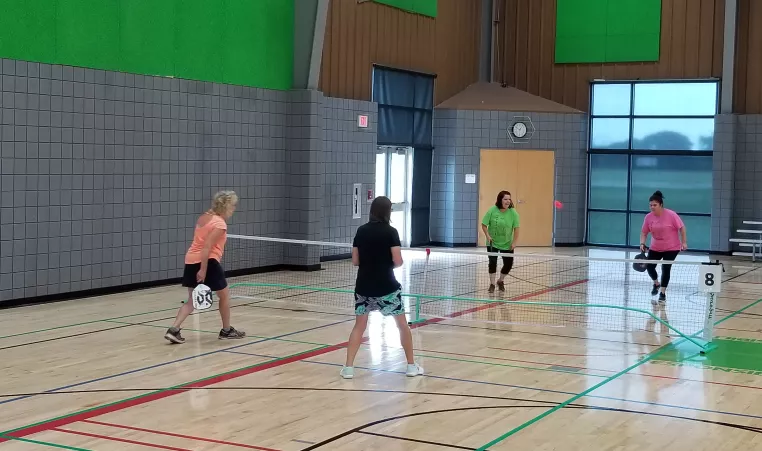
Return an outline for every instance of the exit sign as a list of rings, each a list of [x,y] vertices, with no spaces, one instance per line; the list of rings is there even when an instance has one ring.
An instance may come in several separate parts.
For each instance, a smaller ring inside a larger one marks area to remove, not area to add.
[[[368,126],[368,116],[366,115],[358,115],[358,127],[361,128],[367,128]]]

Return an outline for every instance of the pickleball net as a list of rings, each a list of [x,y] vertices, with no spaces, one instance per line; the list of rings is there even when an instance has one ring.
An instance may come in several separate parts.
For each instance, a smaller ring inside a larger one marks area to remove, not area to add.
[[[502,323],[525,326],[568,327],[606,331],[647,331],[682,337],[702,346],[711,340],[711,323],[706,319],[712,316],[716,307],[716,295],[712,298],[698,289],[701,269],[707,262],[678,260],[673,262],[666,303],[660,303],[651,295],[652,282],[646,272],[635,271],[632,264],[640,260],[533,254],[519,252],[514,255],[513,267],[504,280],[504,292],[498,287],[491,293],[488,269],[488,252],[476,249],[441,249],[403,248],[404,265],[394,271],[401,285],[409,320],[414,322],[434,319]],[[310,309],[352,314],[354,305],[353,292],[357,269],[351,262],[351,243],[293,240],[254,236],[230,235],[223,263],[230,276],[231,295],[235,298],[267,305],[291,306],[295,309]],[[503,262],[500,254],[497,267],[499,277]]]

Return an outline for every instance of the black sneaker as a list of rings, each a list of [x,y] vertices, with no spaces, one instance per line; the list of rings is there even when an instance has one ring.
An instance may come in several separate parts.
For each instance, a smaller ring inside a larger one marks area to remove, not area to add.
[[[659,302],[664,303],[666,302],[666,297],[665,293],[660,293],[659,296]]]
[[[494,284],[490,284],[488,291],[490,293],[494,293],[495,291],[495,286]]]
[[[236,330],[232,325],[229,330],[221,329],[218,338],[221,339],[241,339],[246,336],[245,332]]]
[[[654,296],[658,294],[660,286],[659,284],[654,284],[651,293],[651,295]]]
[[[185,342],[185,338],[182,337],[180,333],[180,329],[175,327],[170,327],[165,334],[164,338],[174,344],[181,344]]]
[[[506,291],[505,290],[505,286],[503,281],[498,281],[497,284],[498,290],[502,292]]]

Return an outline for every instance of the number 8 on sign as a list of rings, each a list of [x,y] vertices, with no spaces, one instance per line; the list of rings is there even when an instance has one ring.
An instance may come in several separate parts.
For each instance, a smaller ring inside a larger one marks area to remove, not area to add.
[[[721,290],[721,286],[722,266],[718,264],[705,264],[700,266],[699,277],[699,291],[703,293],[719,293]]]

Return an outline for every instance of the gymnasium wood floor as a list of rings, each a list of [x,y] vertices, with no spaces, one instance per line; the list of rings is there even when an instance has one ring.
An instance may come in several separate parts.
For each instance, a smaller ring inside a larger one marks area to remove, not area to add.
[[[762,345],[762,281],[762,271],[749,261],[728,260],[715,328],[724,353],[690,364],[664,358],[670,338],[661,327],[612,332],[574,327],[531,326],[501,323],[501,315],[483,316],[498,322],[453,319],[431,320],[414,326],[416,357],[427,372],[423,377],[405,378],[403,356],[394,322],[373,314],[366,344],[359,352],[354,380],[343,380],[337,375],[345,359],[344,345],[352,326],[351,310],[334,308],[320,300],[340,296],[323,293],[312,305],[289,298],[286,290],[234,299],[233,324],[250,335],[243,341],[218,341],[219,318],[215,310],[192,315],[184,325],[185,345],[169,345],[162,336],[186,292],[173,286],[99,297],[9,309],[0,311],[0,451],[59,449],[100,451],[147,450],[415,450],[460,449],[525,450],[762,450],[762,371],[755,370]],[[312,275],[286,272],[245,279],[307,285]],[[473,297],[486,297],[486,264],[469,280],[458,280],[458,287],[471,287]],[[440,287],[465,274],[455,263],[427,276]],[[595,280],[591,277],[576,283],[580,290]],[[623,252],[607,251],[606,256],[624,258]],[[614,284],[607,293],[625,289]],[[573,296],[571,291],[557,294],[562,298]]]

